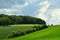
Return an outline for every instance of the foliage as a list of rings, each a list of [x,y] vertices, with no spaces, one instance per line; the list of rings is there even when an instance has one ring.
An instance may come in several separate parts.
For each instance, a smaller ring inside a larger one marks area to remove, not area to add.
[[[12,15],[8,15],[0,14],[0,25],[4,26],[2,25],[14,24],[46,24],[44,20],[37,18],[29,16],[20,16]]]
[[[7,17],[1,17],[0,20],[0,24],[1,26],[5,26],[11,24],[11,20]]]

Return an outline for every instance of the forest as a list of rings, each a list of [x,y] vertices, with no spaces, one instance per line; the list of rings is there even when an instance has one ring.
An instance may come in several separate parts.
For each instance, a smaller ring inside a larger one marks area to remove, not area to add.
[[[15,24],[45,24],[47,23],[43,20],[39,18],[28,16],[23,16],[11,15],[0,14],[0,26],[5,26]]]

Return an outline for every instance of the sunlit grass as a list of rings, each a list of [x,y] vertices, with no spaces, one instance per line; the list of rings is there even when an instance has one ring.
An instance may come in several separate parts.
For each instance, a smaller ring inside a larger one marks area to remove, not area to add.
[[[24,36],[15,38],[13,39],[9,39],[12,40],[60,40],[60,26],[51,26],[51,27],[38,31]]]

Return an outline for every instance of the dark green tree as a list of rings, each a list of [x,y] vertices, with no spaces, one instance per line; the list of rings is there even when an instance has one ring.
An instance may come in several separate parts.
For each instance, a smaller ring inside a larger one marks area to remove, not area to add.
[[[10,18],[6,17],[1,17],[0,20],[0,24],[1,26],[5,26],[11,24],[11,22]]]

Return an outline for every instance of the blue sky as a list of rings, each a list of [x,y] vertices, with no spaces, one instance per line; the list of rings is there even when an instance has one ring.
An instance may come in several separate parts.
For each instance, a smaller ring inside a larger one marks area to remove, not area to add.
[[[0,14],[4,14],[13,15],[26,15],[33,16],[39,18],[40,18],[46,21],[47,24],[60,24],[60,0],[0,0]]]

